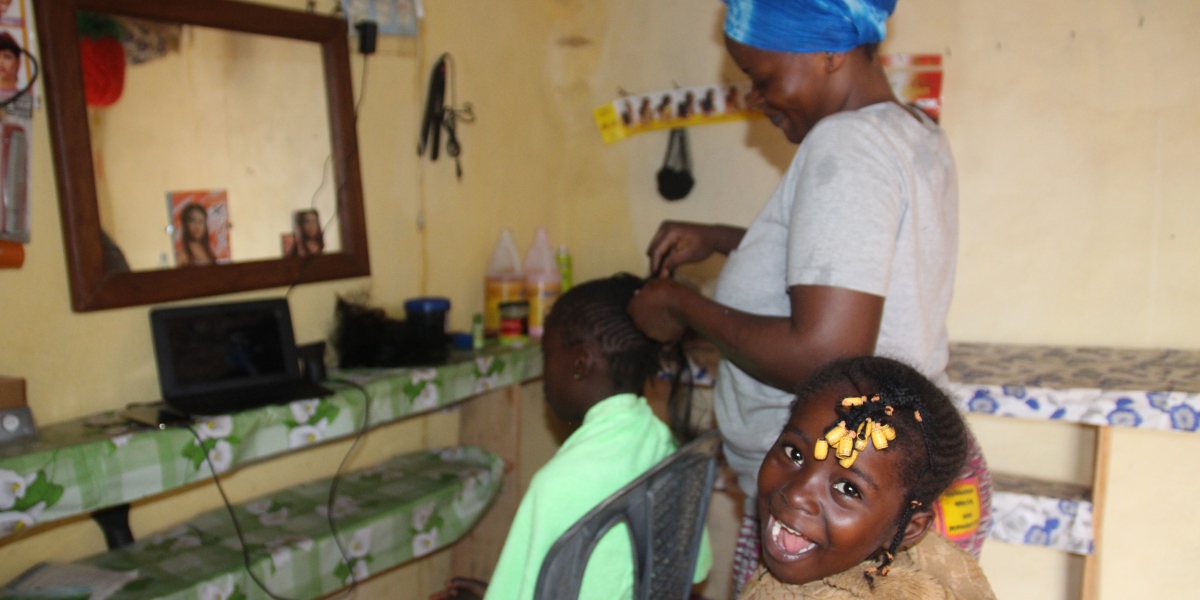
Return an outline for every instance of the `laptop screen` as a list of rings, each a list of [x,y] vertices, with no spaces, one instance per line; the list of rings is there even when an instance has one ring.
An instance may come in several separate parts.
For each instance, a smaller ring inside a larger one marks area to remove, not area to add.
[[[286,300],[264,301],[208,305],[151,311],[151,318],[161,386],[165,398],[279,382],[300,377],[290,317]]]

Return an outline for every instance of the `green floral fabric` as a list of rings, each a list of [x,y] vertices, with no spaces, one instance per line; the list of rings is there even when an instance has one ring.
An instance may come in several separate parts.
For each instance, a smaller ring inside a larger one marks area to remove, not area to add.
[[[339,549],[328,524],[330,479],[315,481],[241,504],[234,509],[241,526],[255,575],[276,595],[291,598],[317,598],[382,571],[449,545],[461,537],[477,522],[500,491],[504,462],[495,455],[475,447],[456,447],[404,455],[342,478],[332,510],[345,554]],[[120,571],[137,570],[138,577],[113,596],[113,600],[265,600],[269,598],[247,574],[241,544],[227,510],[222,506],[176,528],[144,538],[131,546],[81,561],[91,566]]]
[[[121,504],[167,491],[211,476],[206,456],[219,474],[250,462],[279,455],[299,448],[356,433],[362,425],[366,405],[363,391],[339,379],[361,386],[370,396],[371,425],[380,425],[438,409],[486,391],[541,376],[541,347],[532,346],[518,349],[491,347],[480,353],[457,355],[449,364],[433,368],[410,368],[334,371],[327,385],[336,393],[328,398],[305,400],[228,415],[197,419],[193,426],[200,440],[185,428],[158,430],[127,424],[114,410],[42,428],[35,436],[0,446],[0,538],[29,526]]]

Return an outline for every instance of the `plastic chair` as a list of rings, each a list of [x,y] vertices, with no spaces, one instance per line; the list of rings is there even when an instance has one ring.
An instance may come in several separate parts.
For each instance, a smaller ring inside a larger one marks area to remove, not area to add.
[[[690,443],[617,492],[586,514],[560,537],[548,551],[541,568],[534,596],[535,600],[577,600],[588,560],[597,543],[610,528],[623,521],[629,531],[634,553],[634,600],[685,600],[689,597],[716,469],[716,457],[720,444],[719,432],[712,431]]]

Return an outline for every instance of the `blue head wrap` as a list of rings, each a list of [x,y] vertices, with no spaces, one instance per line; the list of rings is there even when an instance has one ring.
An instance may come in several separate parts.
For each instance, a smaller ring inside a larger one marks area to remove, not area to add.
[[[726,0],[727,12],[724,31],[732,39],[746,45],[770,51],[805,53],[820,52],[844,52],[861,45],[883,41],[886,33],[885,21],[895,9],[896,0]]]

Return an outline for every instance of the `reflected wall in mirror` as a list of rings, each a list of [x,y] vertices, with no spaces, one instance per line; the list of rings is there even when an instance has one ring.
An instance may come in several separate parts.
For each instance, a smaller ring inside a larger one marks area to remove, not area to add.
[[[204,236],[218,263],[271,259],[283,256],[285,234],[292,240],[296,210],[315,210],[317,215],[333,215],[335,203],[328,160],[331,151],[320,46],[316,43],[188,25],[139,30],[154,32],[167,50],[127,66],[122,96],[110,106],[89,107],[89,125],[101,226],[122,251],[131,270],[142,270],[208,263],[188,251],[189,228],[180,224],[181,211],[191,206],[188,216],[207,219]],[[341,250],[335,221],[324,236],[324,251],[332,253]],[[195,190],[209,191],[222,197],[214,206],[192,200]],[[128,19],[111,19],[122,27]]]
[[[225,0],[35,0],[45,71],[45,82],[74,309],[85,311],[369,274],[355,132],[346,23],[340,19]],[[107,106],[85,106],[79,23],[111,22],[124,31],[155,32],[154,50],[129,59],[121,96]]]

